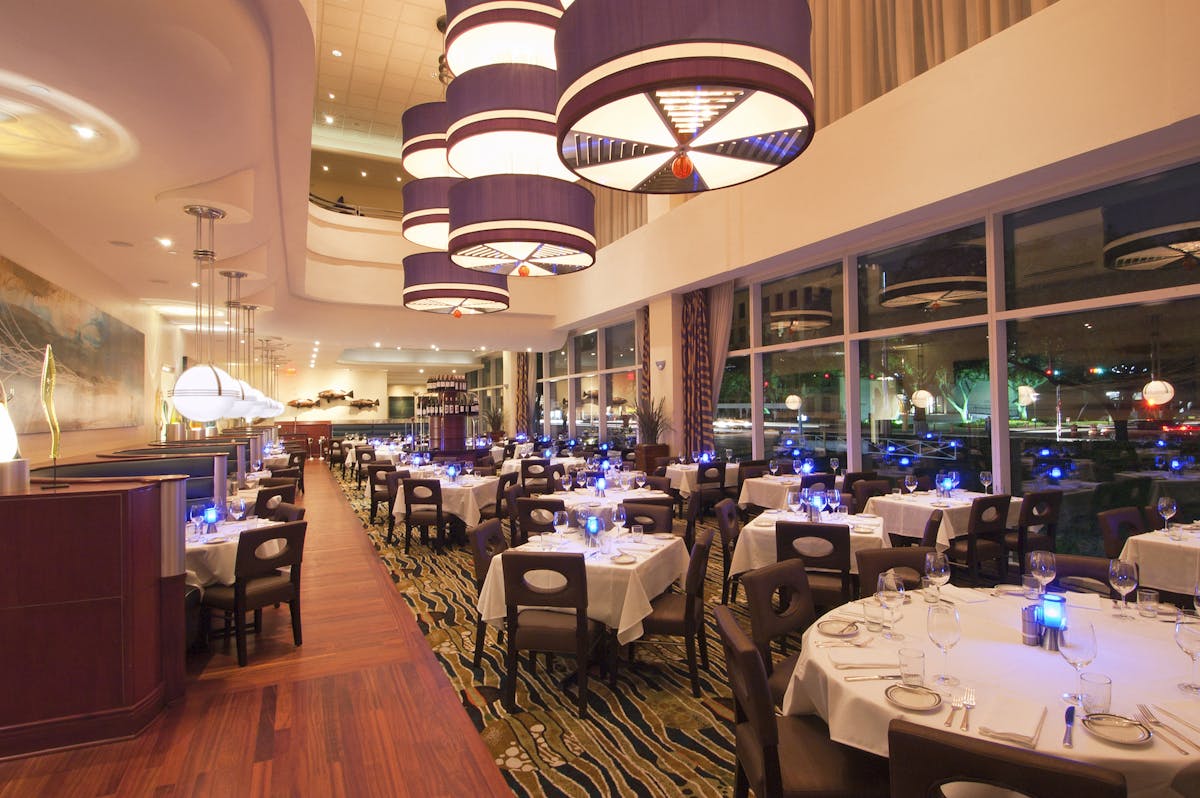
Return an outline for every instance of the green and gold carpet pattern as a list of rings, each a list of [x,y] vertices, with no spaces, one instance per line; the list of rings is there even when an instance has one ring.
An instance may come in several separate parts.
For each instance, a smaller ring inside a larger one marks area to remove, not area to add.
[[[471,556],[465,547],[454,547],[439,556],[415,537],[408,556],[401,545],[386,544],[386,507],[381,507],[374,525],[368,519],[369,505],[350,479],[341,485],[406,602],[410,605],[432,649],[516,796],[731,796],[733,773],[732,707],[721,645],[710,615],[708,629],[710,669],[700,671],[702,698],[692,698],[683,645],[639,646],[634,665],[622,663],[617,690],[610,690],[605,675],[595,667],[590,673],[588,719],[578,719],[576,685],[560,686],[575,669],[574,657],[556,657],[548,674],[542,655],[531,672],[527,655],[522,655],[516,697],[518,712],[505,712],[499,695],[505,655],[493,628],[488,629],[481,670],[472,669],[477,596]],[[721,551],[717,541],[709,563],[706,597],[710,604],[720,599]]]

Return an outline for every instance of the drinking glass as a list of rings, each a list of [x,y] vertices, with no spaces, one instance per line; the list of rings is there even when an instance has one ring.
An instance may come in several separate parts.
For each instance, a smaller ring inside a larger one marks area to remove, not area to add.
[[[917,478],[912,474],[907,474],[904,478],[904,486],[910,495],[915,491],[918,483]]]
[[[1159,515],[1163,517],[1164,521],[1164,531],[1170,536],[1170,528],[1169,524],[1170,520],[1177,513],[1177,506],[1176,502],[1172,497],[1162,496],[1157,500],[1157,508]]]
[[[612,522],[617,528],[617,533],[618,535],[622,534],[627,518],[625,507],[622,505],[618,505],[614,510],[612,516]]]
[[[1049,551],[1037,550],[1029,553],[1027,557],[1029,573],[1037,579],[1040,587],[1039,593],[1044,594],[1048,584],[1053,581],[1056,575],[1056,561],[1055,554]]]
[[[260,459],[256,459],[252,465],[254,471],[259,472],[263,471],[263,461]]]
[[[957,470],[949,472],[948,476],[951,481],[951,491],[958,489],[960,485],[961,475]]]
[[[940,600],[940,590],[942,586],[948,583],[951,575],[949,560],[944,552],[933,551],[925,554],[925,574],[937,590],[937,596]]]
[[[569,513],[564,510],[554,511],[552,523],[556,533],[556,544],[561,545],[564,540],[569,528],[570,520]]]
[[[646,483],[646,474],[640,471],[635,474],[635,483],[638,489],[640,489],[644,487]]]
[[[188,512],[188,517],[193,526],[195,536],[201,534],[204,513],[204,509],[202,505],[197,503],[190,506]]]
[[[793,474],[798,475],[803,474],[803,461],[799,459],[792,460],[792,466]]]
[[[631,525],[630,533],[632,542],[638,543],[642,541],[644,533],[644,527],[640,524]]]
[[[769,460],[769,470],[772,476],[777,476],[779,469],[779,463],[774,459]]]
[[[821,514],[826,504],[826,496],[824,492],[817,490],[819,491],[812,492],[809,498],[809,502],[817,511],[818,522],[821,518]]]
[[[698,450],[691,452],[691,463],[699,463],[700,452]]]
[[[979,477],[980,481],[984,487],[984,493],[989,495],[991,486],[993,479],[992,472],[984,470],[986,471],[981,471]]]
[[[1129,593],[1136,589],[1138,582],[1137,564],[1115,559],[1110,561],[1109,574],[1109,583],[1122,597],[1123,603],[1119,612],[1114,615],[1123,620],[1131,620],[1133,616],[1129,615],[1127,597]]]
[[[575,481],[576,487],[581,488],[586,487],[587,481],[587,473],[583,470],[578,470],[575,475]]]
[[[231,517],[236,521],[242,521],[246,516],[247,509],[245,500],[241,498],[234,498],[229,501],[229,508]]]
[[[842,498],[841,491],[837,488],[826,490],[826,503],[832,513],[837,514],[840,509]]]
[[[1182,651],[1188,655],[1192,663],[1190,681],[1178,683],[1178,687],[1185,692],[1196,694],[1200,693],[1200,681],[1197,677],[1197,661],[1200,656],[1200,623],[1186,620],[1181,612],[1177,617],[1175,628],[1175,641]]]
[[[948,661],[949,650],[961,639],[961,624],[957,609],[953,606],[940,603],[927,608],[927,632],[930,639],[943,653],[943,672],[935,676],[933,680],[935,684],[946,687],[951,687],[959,684],[959,679],[949,674]]]
[[[890,570],[878,575],[876,597],[887,613],[888,625],[884,627],[883,638],[890,640],[901,640],[904,636],[894,630],[896,618],[896,611],[902,607],[904,596],[904,586],[903,579],[896,574],[894,570]]]
[[[800,490],[788,490],[786,497],[786,503],[789,509],[793,514],[798,513],[801,508],[802,502],[802,495]]]
[[[734,462],[734,452],[732,448],[725,448],[725,457],[727,462]]]
[[[839,458],[835,457],[831,457],[829,460],[829,466],[833,474],[836,476],[838,472],[840,466],[840,462]]]
[[[1089,623],[1076,623],[1062,630],[1059,645],[1059,653],[1077,671],[1077,678],[1081,675],[1083,669],[1097,657],[1097,644],[1093,625]],[[1083,688],[1081,677],[1079,678],[1077,693],[1063,693],[1062,698],[1068,703],[1081,705]]]
[[[473,476],[474,471],[475,467],[473,462],[468,462],[464,464],[464,470],[467,476]]]
[[[570,492],[572,485],[572,478],[570,474],[563,473],[560,478],[561,485],[564,492]]]

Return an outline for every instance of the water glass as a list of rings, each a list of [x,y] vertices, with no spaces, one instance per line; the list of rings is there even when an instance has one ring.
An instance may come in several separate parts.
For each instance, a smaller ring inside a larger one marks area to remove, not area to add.
[[[640,489],[644,487],[646,483],[646,474],[640,471],[635,474],[635,483],[638,489]]]
[[[927,633],[932,642],[944,653],[943,673],[937,675],[934,680],[939,686],[950,687],[959,684],[959,679],[949,674],[948,661],[949,650],[961,640],[961,623],[957,608],[939,603],[928,608],[927,615]]]
[[[1128,594],[1134,591],[1138,584],[1138,570],[1136,564],[1115,559],[1110,561],[1109,574],[1109,583],[1122,597],[1122,606],[1115,616],[1125,621],[1132,618],[1128,611]]]
[[[639,543],[643,540],[644,532],[644,527],[640,524],[633,524],[630,529],[630,534],[632,542]]]
[[[1174,535],[1170,527],[1170,519],[1177,513],[1177,505],[1175,501],[1172,497],[1165,496],[1158,498],[1157,507],[1158,512],[1164,520],[1164,530],[1168,536],[1177,539],[1181,539],[1183,535]]]
[[[834,488],[826,491],[826,503],[830,510],[830,512],[835,514],[839,512],[842,500],[842,495],[839,489]]]
[[[1144,618],[1156,618],[1158,614],[1159,596],[1159,591],[1146,588],[1139,588],[1136,592],[1137,609],[1138,615]]]
[[[901,682],[906,685],[915,686],[923,686],[925,674],[925,655],[922,650],[913,648],[902,648],[898,650],[899,667],[901,678]]]
[[[889,627],[884,633],[884,639],[895,640],[903,639],[903,635],[894,631],[897,610],[901,608],[904,600],[904,584],[902,578],[898,576],[894,570],[890,570],[878,575],[876,597],[887,612]]]
[[[1080,677],[1081,693],[1081,705],[1086,715],[1109,712],[1111,707],[1111,700],[1112,682],[1110,677],[1097,673],[1082,673]]]
[[[1025,598],[1031,601],[1037,601],[1041,593],[1041,582],[1037,575],[1033,574],[1024,574],[1022,577],[1022,586],[1024,590]]]
[[[1080,684],[1077,693],[1063,693],[1062,698],[1069,703],[1080,704],[1083,691],[1082,678],[1082,669],[1092,662],[1097,656],[1097,644],[1093,625],[1089,623],[1075,623],[1062,630],[1059,645],[1059,653],[1076,671],[1080,676]]]
[[[939,602],[938,593],[938,589],[929,576],[921,576],[921,590],[924,602],[928,604],[935,604]]]
[[[772,476],[777,476],[779,471],[779,464],[777,460],[771,459],[768,466],[770,472]]]
[[[626,509],[623,504],[616,506],[613,512],[612,517],[613,524],[617,527],[617,534],[621,534],[627,519]]]
[[[868,632],[878,632],[882,631],[883,625],[884,607],[880,604],[867,601],[862,605]]]
[[[1056,560],[1054,552],[1039,550],[1028,553],[1028,572],[1037,578],[1041,586],[1041,592],[1045,592],[1046,585],[1053,581],[1057,574],[1056,567]]]
[[[1181,612],[1177,617],[1175,628],[1175,640],[1180,649],[1189,656],[1192,662],[1190,680],[1178,684],[1179,689],[1187,693],[1196,694],[1200,693],[1200,681],[1197,677],[1197,661],[1200,657],[1200,624],[1186,620]]]

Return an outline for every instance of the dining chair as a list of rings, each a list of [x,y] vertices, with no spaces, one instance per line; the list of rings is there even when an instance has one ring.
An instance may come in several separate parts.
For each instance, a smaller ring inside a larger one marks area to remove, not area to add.
[[[297,487],[293,484],[258,489],[256,496],[253,515],[259,518],[269,518],[277,507],[282,503],[295,503]]]
[[[924,573],[925,556],[936,551],[934,547],[911,546],[898,548],[863,549],[855,552],[859,582],[860,599],[875,595],[879,575],[893,569],[902,580],[906,590],[915,590],[921,588],[921,579]]]
[[[769,473],[768,464],[764,461],[749,461],[740,463],[738,472],[737,495],[732,497],[736,503],[740,501],[746,479],[760,478]],[[748,521],[752,510],[760,511],[764,508],[747,507],[738,511],[743,522]]]
[[[375,447],[360,447],[355,448],[355,460],[356,466],[355,470],[356,488],[361,490],[363,478],[366,472],[366,466],[376,461]]]
[[[689,505],[698,503],[698,518],[702,517],[707,510],[726,497],[724,490],[726,475],[726,463],[722,460],[715,460],[709,463],[699,463],[696,475],[696,486],[688,498]]]
[[[1055,551],[1055,540],[1063,499],[1063,492],[1059,490],[1030,491],[1023,496],[1016,527],[1009,530],[1004,537],[1005,552],[1015,552],[1018,570],[1023,569],[1027,552],[1038,550]]]
[[[226,636],[232,621],[236,641],[238,664],[245,667],[247,660],[247,627],[245,614],[254,611],[253,631],[256,635],[262,628],[262,609],[268,605],[289,604],[294,643],[298,647],[302,642],[300,604],[300,578],[307,521],[294,522],[245,530],[239,536],[235,565],[235,581],[233,585],[213,585],[205,588],[200,607],[206,614],[202,621],[206,634],[210,623],[207,614],[216,609],[224,613]],[[260,546],[275,540],[282,541],[281,548],[273,555],[260,555]]]
[[[549,534],[555,531],[553,520],[555,513],[566,509],[564,501],[559,499],[540,497],[521,497],[516,499],[519,539],[514,537],[513,542],[515,546],[528,542],[530,534]]]
[[[520,472],[521,483],[527,494],[544,493],[554,493],[554,486],[549,482],[550,461],[546,459],[530,458],[521,461]]]
[[[1011,498],[1007,493],[977,497],[972,502],[966,533],[951,540],[946,553],[951,563],[966,567],[972,583],[979,584],[982,562],[986,560],[994,561],[999,581],[1003,581],[1007,574],[1004,540]]]
[[[891,481],[884,479],[859,479],[853,486],[854,501],[857,512],[863,512],[869,499],[878,496],[885,496],[891,493]]]
[[[734,797],[745,798],[752,789],[756,798],[781,798],[785,796],[841,796],[859,798],[885,798],[888,794],[888,764],[886,759],[831,741],[827,725],[817,715],[777,716],[772,703],[763,660],[754,643],[738,625],[729,607],[717,605],[713,613],[725,653],[734,707],[735,767]]]
[[[828,473],[811,473],[802,475],[800,485],[801,489],[808,488],[811,490],[826,490],[834,488],[835,475]]]
[[[562,488],[561,481],[567,473],[566,465],[562,463],[551,464],[548,474],[548,480],[546,493],[562,492]]]
[[[502,524],[500,518],[492,518],[478,525],[469,533],[472,552],[477,593],[481,593],[489,570],[495,556],[507,550],[508,545],[503,533]],[[481,614],[477,619],[473,660],[473,668],[480,668],[487,625]]]
[[[503,460],[506,460],[514,458],[517,446],[516,442],[511,442],[504,445],[503,450]]]
[[[257,484],[259,489],[271,487],[288,486],[297,487],[297,477],[285,477],[275,476],[273,471],[273,476],[260,478]]]
[[[665,476],[665,467],[662,475],[653,474],[646,477],[646,487],[655,490],[665,493],[670,497],[672,504],[676,511],[677,516],[681,518],[684,516],[684,498],[679,490],[672,486],[670,477]]]
[[[862,480],[873,480],[877,478],[877,472],[873,471],[848,471],[843,474],[842,491],[853,493],[855,484]],[[861,504],[859,509],[861,510]]]
[[[660,533],[673,533],[673,511],[671,507],[659,504],[637,501],[626,501],[621,504],[626,510],[626,529],[630,529],[635,524],[641,525],[645,534]]]
[[[923,547],[935,547],[938,539],[940,529],[943,519],[943,510],[939,509],[934,509],[930,514],[926,521],[920,544]]]
[[[1055,554],[1055,578],[1048,584],[1065,592],[1078,592],[1095,593],[1114,599],[1119,596],[1109,583],[1109,572],[1111,559],[1087,555]]]
[[[516,712],[516,686],[518,652],[525,650],[574,655],[577,661],[578,714],[581,719],[587,717],[588,667],[593,652],[605,645],[606,633],[601,623],[588,618],[587,573],[583,553],[518,551],[510,550],[500,555],[505,590],[507,646],[502,691],[502,704],[507,711]],[[615,666],[611,660],[616,645],[610,648],[609,672],[610,682],[615,678]]]
[[[1097,514],[1096,519],[1100,530],[1105,556],[1112,560],[1119,557],[1127,538],[1147,531],[1142,509],[1135,506],[1126,506],[1103,511]]]
[[[1032,798],[1055,798],[1072,795],[1094,798],[1125,798],[1127,791],[1125,776],[1120,772],[1098,765],[1015,747],[897,718],[891,721],[888,730],[891,798],[926,798],[931,795],[941,795],[943,785],[965,783],[982,784]]]
[[[520,536],[517,500],[528,496],[520,484],[513,483],[505,489],[505,506],[509,523],[509,532],[510,546],[520,545]]]
[[[768,685],[773,705],[780,706],[801,652],[797,651],[789,655],[787,651],[788,636],[801,634],[817,619],[807,573],[802,560],[793,558],[746,572],[742,575],[753,641],[757,647],[768,678]],[[778,664],[774,663],[771,648],[772,641],[777,641],[784,657]]]
[[[1155,531],[1164,529],[1165,525],[1165,521],[1162,516],[1158,511],[1157,507],[1148,505],[1141,508],[1144,523],[1146,531]]]
[[[508,509],[506,496],[506,492],[509,487],[517,484],[520,477],[519,472],[512,472],[500,475],[497,481],[494,503],[490,506],[490,510],[488,516],[502,520],[508,517]]]
[[[722,592],[721,604],[728,604],[731,599],[735,602],[739,580],[738,575],[730,573],[732,559],[740,533],[740,524],[738,510],[733,500],[726,498],[713,507],[720,536],[723,559]]]
[[[327,456],[327,464],[332,472],[334,465],[340,466],[344,476],[347,453],[344,442],[340,439],[334,438],[329,443],[329,452]]]
[[[814,603],[819,607],[828,608],[850,602],[852,595],[850,531],[848,525],[838,524],[781,521],[776,523],[776,561],[798,558],[802,559],[808,572],[808,580]]]
[[[307,509],[298,505],[285,502],[281,502],[273,511],[270,517],[272,521],[288,523],[303,520]]]
[[[683,637],[692,692],[695,698],[701,697],[697,661],[697,642],[699,643],[700,665],[707,671],[709,667],[708,649],[704,617],[704,591],[712,539],[712,530],[702,530],[692,549],[683,585],[683,592],[668,591],[651,600],[651,613],[642,620],[643,634],[648,637],[662,636]]]
[[[429,540],[429,527],[433,527],[436,534],[435,549],[440,552],[445,549],[446,535],[446,526],[443,511],[443,500],[440,481],[436,479],[415,479],[411,478],[402,480],[402,490],[405,506],[405,541],[404,552],[408,554],[414,526],[420,528],[421,542],[427,544]]]
[[[389,501],[389,494],[387,480],[387,474],[396,470],[396,466],[392,464],[372,463],[367,466],[367,481],[370,488],[370,510],[369,517],[372,525],[375,521],[375,516],[378,505]]]

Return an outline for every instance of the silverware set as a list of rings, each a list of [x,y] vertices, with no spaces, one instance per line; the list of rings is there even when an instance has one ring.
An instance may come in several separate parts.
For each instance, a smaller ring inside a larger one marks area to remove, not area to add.
[[[1150,708],[1148,704],[1137,704],[1137,719],[1150,726],[1159,733],[1160,738],[1167,742],[1178,752],[1183,755],[1189,755],[1189,752],[1176,742],[1176,740],[1183,742],[1200,752],[1200,745],[1175,728],[1161,721]]]

